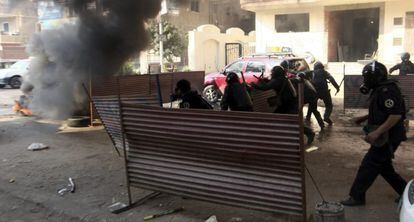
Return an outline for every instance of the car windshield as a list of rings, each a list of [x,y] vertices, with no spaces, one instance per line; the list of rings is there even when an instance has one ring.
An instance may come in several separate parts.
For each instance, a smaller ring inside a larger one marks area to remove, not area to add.
[[[238,61],[234,63],[229,66],[225,69],[225,73],[233,72],[236,73],[240,73],[242,70],[244,63],[243,61]]]
[[[15,63],[11,66],[9,67],[12,69],[27,69],[30,63],[30,61],[28,60],[23,60],[19,61]]]

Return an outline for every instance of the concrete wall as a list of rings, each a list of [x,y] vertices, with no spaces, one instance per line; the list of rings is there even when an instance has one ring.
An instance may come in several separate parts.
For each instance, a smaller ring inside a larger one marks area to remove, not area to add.
[[[178,9],[178,14],[170,13],[166,16],[168,21],[176,26],[183,31],[188,32],[186,31],[192,30],[196,28],[202,24],[208,24],[209,22],[210,11],[209,9],[210,5],[209,0],[199,0],[199,12],[197,12],[191,11],[191,1],[186,1],[186,3],[181,5]]]
[[[319,6],[314,7],[303,7],[265,11],[258,11],[256,15],[256,32],[257,36],[256,51],[259,53],[263,53],[267,52],[269,47],[276,46],[287,46],[292,48],[297,53],[311,52],[315,57],[323,61],[327,61],[327,56],[325,52],[327,49],[327,44],[325,44],[327,40],[327,34],[324,30],[324,8]],[[309,13],[309,20],[310,27],[309,32],[283,33],[277,33],[275,29],[275,15],[280,14],[293,14],[296,13]]]
[[[405,36],[405,20],[406,12],[414,11],[414,0],[402,0],[395,2],[385,2],[385,10],[384,14],[385,18],[384,23],[384,33],[382,37],[383,46],[382,51],[383,51],[382,60],[387,63],[393,63],[399,60],[400,55],[399,54],[407,50],[404,47],[404,42],[407,41],[407,38],[414,38],[414,36],[408,37],[410,36]],[[403,17],[403,21],[404,21],[402,26],[394,26],[394,17]],[[402,46],[393,46],[393,38],[402,38],[403,42]],[[413,51],[411,51],[413,57],[414,56]]]
[[[373,7],[380,7],[379,46],[378,59],[384,63],[391,64],[398,61],[399,53],[408,50],[404,48],[404,42],[407,37],[405,34],[405,23],[401,26],[393,26],[394,17],[403,17],[404,21],[406,12],[410,11],[414,11],[414,2],[411,0],[401,0],[397,1],[390,1],[365,4],[351,5],[338,1],[334,5],[332,0],[328,5],[324,5],[322,1],[315,5],[307,4],[283,6],[269,10],[262,10],[256,9],[256,29],[257,37],[256,52],[266,52],[270,46],[290,46],[296,53],[311,52],[318,59],[327,63],[328,55],[328,34],[325,28],[325,10],[340,10]],[[280,14],[292,14],[295,13],[309,13],[310,17],[310,28],[309,32],[293,33],[277,33],[275,29],[275,15]],[[403,42],[402,46],[393,46],[393,38],[402,38]],[[356,3],[354,0],[352,3]]]
[[[225,66],[225,43],[240,43],[245,44],[255,42],[255,34],[256,33],[252,32],[248,35],[245,34],[244,31],[238,28],[231,28],[226,31],[226,33],[221,33],[219,28],[213,25],[204,25],[199,27],[195,30],[189,32],[189,43],[188,47],[189,55],[189,66],[190,70],[201,70],[207,73],[218,71]]]

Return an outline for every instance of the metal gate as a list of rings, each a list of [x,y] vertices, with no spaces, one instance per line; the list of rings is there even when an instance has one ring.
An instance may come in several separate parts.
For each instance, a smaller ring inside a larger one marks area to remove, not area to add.
[[[227,65],[235,61],[243,55],[243,48],[241,43],[226,43],[225,46],[225,55],[226,65]]]

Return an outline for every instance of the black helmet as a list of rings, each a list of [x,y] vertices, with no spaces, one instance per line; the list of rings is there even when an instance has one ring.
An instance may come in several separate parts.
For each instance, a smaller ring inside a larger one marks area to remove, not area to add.
[[[233,72],[229,72],[228,74],[227,72],[227,76],[226,81],[228,84],[231,83],[239,82],[239,78],[237,74]]]
[[[280,64],[280,66],[284,68],[286,70],[290,69],[289,68],[289,62],[287,60],[283,60]]]
[[[376,88],[381,82],[386,81],[388,77],[388,73],[387,68],[383,64],[376,61],[373,61],[373,62],[366,65],[363,69],[362,74],[364,79],[364,83],[361,87],[361,92],[364,94],[368,94],[370,90]]]
[[[191,90],[191,83],[187,80],[183,79],[179,81],[178,81],[176,85],[176,90],[180,90],[181,92],[185,93]]]
[[[403,53],[401,56],[401,60],[404,61],[409,61],[410,59],[410,54],[407,52]]]
[[[271,72],[272,74],[272,78],[283,76],[286,76],[286,72],[284,68],[281,66],[277,66],[273,67]]]
[[[323,69],[325,68],[323,64],[319,61],[317,61],[314,65],[314,70],[318,70]]]

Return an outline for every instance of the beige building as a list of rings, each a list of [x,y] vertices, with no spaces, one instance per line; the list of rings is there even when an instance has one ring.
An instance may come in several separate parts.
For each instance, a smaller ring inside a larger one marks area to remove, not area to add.
[[[374,55],[380,61],[391,64],[397,61],[401,52],[408,51],[414,54],[414,0],[408,0],[289,0],[240,0],[242,8],[256,13],[256,52],[268,52],[278,46],[289,46],[299,53],[310,52],[323,62],[355,62],[359,60],[369,59]]]
[[[14,0],[16,1],[8,0],[0,0],[0,58],[1,62],[14,61],[18,59],[23,59],[28,57],[25,51],[25,46],[30,37],[36,30],[37,19],[37,15],[36,8],[34,3],[30,1]]]
[[[254,13],[241,9],[240,0],[193,0],[181,1],[179,5],[176,0],[166,0],[163,4],[163,11],[162,19],[166,20],[180,29],[184,34],[193,31],[198,33],[197,31],[199,27],[207,24],[215,26],[215,30],[224,33],[229,29],[235,27],[240,28],[247,33],[254,30],[255,22]],[[151,50],[146,52],[142,52],[140,56],[140,73],[158,72],[160,60],[159,56]],[[182,57],[176,60],[179,66],[188,66],[193,70],[200,69],[198,64],[195,69],[194,64],[189,64],[188,56],[191,56],[191,49],[184,51]],[[218,58],[212,57],[210,63],[205,67],[214,67],[214,71],[216,69]],[[224,61],[224,56],[219,59]],[[224,47],[219,50],[224,50]]]
[[[212,24],[218,27],[223,31],[224,31],[232,27],[238,27],[247,32],[253,31],[255,23],[254,20],[254,13],[241,9],[240,0],[193,0],[181,1],[181,4],[177,4],[175,0],[167,0],[166,2],[168,11],[166,18],[172,23],[177,26],[182,30],[186,32],[195,29],[201,25]]]

